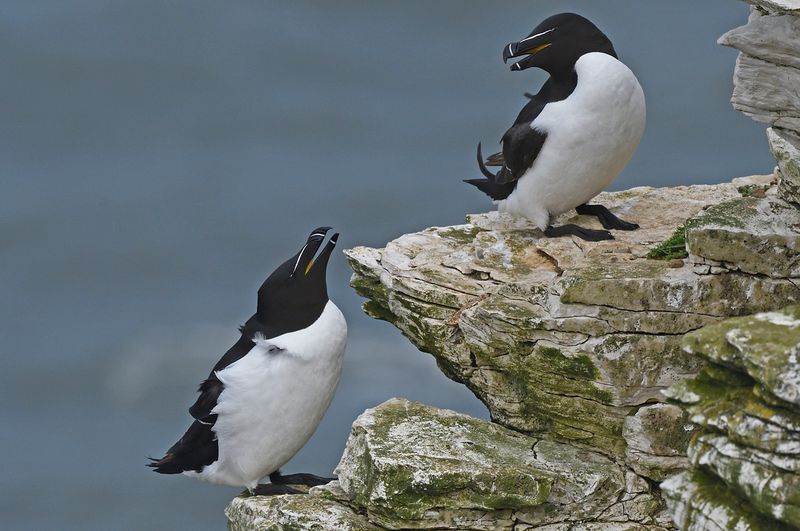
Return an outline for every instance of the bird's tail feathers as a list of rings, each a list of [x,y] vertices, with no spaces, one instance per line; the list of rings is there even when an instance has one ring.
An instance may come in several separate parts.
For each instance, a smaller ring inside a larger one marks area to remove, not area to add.
[[[495,201],[505,199],[511,194],[516,184],[510,180],[506,183],[504,171],[507,169],[503,167],[497,175],[492,173],[486,166],[484,162],[481,150],[481,145],[479,142],[477,150],[477,158],[479,169],[486,179],[473,179],[463,180],[467,183],[476,187]],[[504,180],[498,180],[499,175]]]
[[[155,472],[163,474],[175,474],[182,473],[184,470],[175,463],[173,454],[167,453],[162,459],[158,459],[147,457],[151,462],[146,464],[147,467],[153,468]]]
[[[494,183],[497,176],[491,172],[486,166],[482,154],[481,148],[481,144],[479,141],[477,148],[477,160],[479,168],[482,174],[490,181]]]

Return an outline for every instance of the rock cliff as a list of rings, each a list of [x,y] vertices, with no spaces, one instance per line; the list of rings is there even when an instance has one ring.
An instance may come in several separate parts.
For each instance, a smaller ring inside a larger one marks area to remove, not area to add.
[[[697,377],[673,386],[666,394],[685,405],[692,421],[701,427],[701,432],[692,439],[687,452],[692,469],[669,479],[662,484],[677,524],[685,530],[727,529],[748,530],[800,529],[800,306],[792,306],[784,310],[731,319],[689,334],[684,341],[684,350],[705,360],[707,364]]]
[[[601,195],[597,200],[642,228],[633,232],[616,232],[614,241],[590,242],[569,238],[547,239],[528,222],[494,212],[467,216],[465,225],[432,228],[399,237],[381,249],[358,247],[345,252],[354,273],[351,284],[365,298],[364,311],[399,328],[416,347],[434,356],[444,375],[467,386],[490,409],[491,423],[397,398],[365,411],[356,421],[336,472],[339,480],[299,496],[237,497],[227,508],[231,529],[424,529],[594,531],[685,529],[800,529],[800,363],[800,307],[776,310],[800,302],[800,131],[799,0],[755,0],[749,23],[722,36],[721,43],[741,49],[735,76],[734,106],[769,125],[768,142],[778,164],[775,175],[749,177],[711,186],[645,187]],[[595,219],[566,214],[558,222],[600,228]]]
[[[312,529],[322,521],[325,529],[548,529],[667,529],[673,527],[657,483],[690,466],[685,450],[700,426],[695,410],[667,402],[662,390],[708,369],[708,358],[681,347],[684,335],[728,317],[769,310],[800,301],[800,288],[792,265],[799,236],[790,211],[779,197],[773,176],[756,176],[718,185],[636,189],[603,195],[599,201],[643,226],[639,231],[617,234],[617,240],[592,243],[569,239],[543,239],[527,222],[495,213],[468,216],[467,224],[404,235],[382,249],[356,248],[346,252],[354,273],[352,284],[367,300],[364,306],[369,315],[392,322],[419,348],[433,355],[447,376],[468,386],[491,410],[491,423],[396,398],[364,413],[356,422],[337,471],[338,482],[294,498],[238,497],[227,510],[235,528]],[[648,258],[676,235],[685,257]]]

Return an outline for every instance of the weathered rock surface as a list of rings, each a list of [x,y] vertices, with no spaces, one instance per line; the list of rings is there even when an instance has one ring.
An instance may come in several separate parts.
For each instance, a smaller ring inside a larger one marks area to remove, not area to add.
[[[722,45],[735,48],[747,55],[773,64],[800,68],[800,41],[796,38],[800,31],[800,19],[796,16],[785,14],[760,15],[756,14],[746,25],[733,29],[721,36],[718,42]]]
[[[493,530],[510,529],[519,521],[531,526],[588,520],[596,521],[655,523],[655,515],[662,506],[649,492],[645,483],[603,455],[564,444],[534,439],[499,426],[450,411],[431,408],[417,403],[394,399],[364,413],[358,418],[337,471],[342,488],[356,505],[367,509],[370,520],[390,529],[424,528]]]
[[[239,496],[230,503],[225,512],[229,520],[229,531],[281,531],[285,530],[302,531],[375,531],[381,529],[369,523],[366,518],[355,513],[352,509],[345,505],[318,495],[283,495],[274,497],[256,496]]]
[[[637,434],[635,444],[628,443],[634,433],[625,424],[651,426],[636,415],[642,407],[663,400],[661,390],[697,372],[701,361],[680,349],[680,335],[727,316],[747,314],[800,300],[800,291],[792,280],[749,274],[715,264],[713,274],[698,274],[694,265],[646,259],[647,252],[707,206],[741,197],[737,187],[770,180],[756,177],[729,184],[656,189],[642,188],[599,196],[598,201],[643,227],[636,232],[618,232],[614,241],[591,243],[568,238],[544,239],[528,222],[496,213],[469,216],[467,225],[430,229],[398,238],[383,249],[356,248],[346,252],[355,273],[351,284],[369,300],[364,307],[369,314],[396,324],[420,349],[432,353],[448,376],[467,385],[487,406],[496,422],[526,433],[585,446],[625,461],[656,480],[673,470],[678,460],[662,459],[684,454],[685,439],[665,438],[678,443],[673,456],[661,446],[648,462],[646,437],[659,438],[657,434]],[[579,223],[590,226],[596,222],[584,217]]]
[[[726,33],[719,39],[719,43],[737,49],[741,52],[737,60],[734,76],[733,106],[758,121],[767,123],[772,127],[768,132],[770,149],[778,162],[782,179],[778,194],[782,199],[800,205],[800,136],[800,93],[796,90],[800,83],[800,3],[796,0],[749,0],[754,7],[747,24]]]
[[[781,180],[778,192],[780,197],[796,205],[800,205],[800,136],[791,131],[772,127],[767,130],[770,150],[777,161]]]
[[[339,481],[311,489],[309,494],[273,497],[239,496],[226,509],[232,530],[325,530],[446,529],[483,531],[558,530],[658,531],[669,528],[669,518],[659,497],[654,495],[646,481],[604,455],[562,443],[532,438],[486,421],[400,399],[392,399],[363,413],[355,422],[343,456],[336,470]]]
[[[794,89],[800,81],[800,69],[773,64],[741,53],[736,64],[734,89],[732,101],[735,108],[758,121],[767,123],[772,126],[782,127],[796,130],[800,129],[800,99]]]
[[[800,278],[800,209],[777,197],[770,196],[765,198],[745,197],[712,206],[688,222],[686,228],[687,248],[693,262],[711,261],[730,269],[777,278]]]
[[[790,13],[795,14],[800,13],[800,0],[751,0],[750,3],[761,9],[766,13]]]
[[[686,412],[677,406],[668,404],[654,404],[640,408],[634,415],[627,416],[623,428],[623,436],[627,444],[626,460],[637,474],[656,480],[664,480],[668,475],[687,468],[687,459],[684,451],[697,426],[690,421]]]
[[[709,363],[697,377],[672,387],[667,394],[684,405],[692,421],[702,427],[702,432],[691,441],[687,452],[693,470],[661,484],[678,526],[684,529],[706,529],[709,522],[713,522],[721,529],[759,529],[800,529],[800,305],[781,310],[728,320],[688,334],[684,341],[685,351],[706,359]]]

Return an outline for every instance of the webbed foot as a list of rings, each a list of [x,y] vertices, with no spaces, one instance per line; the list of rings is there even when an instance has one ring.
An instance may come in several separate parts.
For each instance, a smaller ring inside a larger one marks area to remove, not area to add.
[[[569,236],[569,235],[576,236],[587,241],[594,241],[613,240],[614,238],[612,234],[606,230],[600,230],[588,229],[572,224],[568,224],[560,226],[549,226],[543,231],[545,236],[550,238],[554,237]]]
[[[283,475],[278,470],[268,476],[272,484],[279,485],[287,485],[292,484],[297,485],[316,486],[323,485],[335,480],[337,478],[327,478],[306,473],[302,473]]]
[[[269,484],[259,484],[256,488],[251,491],[251,495],[264,496],[271,496],[289,494],[303,494],[303,492],[288,485],[284,484],[277,484],[271,483]]]
[[[584,204],[575,208],[576,212],[581,215],[589,215],[597,217],[602,225],[606,229],[611,229],[629,231],[635,230],[640,228],[638,224],[625,221],[617,217],[603,205],[597,205]]]

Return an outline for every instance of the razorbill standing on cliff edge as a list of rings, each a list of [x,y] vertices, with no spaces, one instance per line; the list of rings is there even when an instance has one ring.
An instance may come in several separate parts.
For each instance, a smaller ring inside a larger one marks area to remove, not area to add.
[[[504,48],[503,59],[526,57],[510,66],[513,72],[537,66],[551,75],[536,95],[525,94],[531,100],[525,105],[512,126],[502,137],[502,152],[490,156],[485,163],[478,144],[478,165],[486,178],[467,180],[492,198],[500,211],[527,218],[535,223],[549,237],[572,235],[592,241],[614,238],[607,230],[590,230],[571,224],[555,227],[550,225],[552,218],[573,208],[580,214],[595,215],[606,229],[635,230],[639,225],[622,221],[601,205],[589,205],[589,201],[608,186],[629,162],[640,141],[645,125],[645,98],[638,80],[628,67],[619,61],[611,41],[592,22],[576,14],[566,13],[552,16],[537,26],[529,36]],[[495,175],[485,165],[501,166]]]
[[[318,256],[314,257],[330,228],[322,227],[313,231],[300,251],[277,268],[258,290],[257,311],[240,329],[241,337],[222,357],[199,388],[200,396],[189,411],[194,420],[186,433],[169,449],[164,457],[147,464],[157,472],[167,474],[180,473],[213,483],[231,486],[243,486],[257,494],[296,493],[288,484],[317,485],[331,480],[308,474],[280,475],[279,468],[295,455],[315,431],[331,401],[340,377],[348,327],[342,313],[328,297],[326,285],[326,267],[339,235],[335,233]],[[269,474],[271,485],[258,485],[259,480]]]

